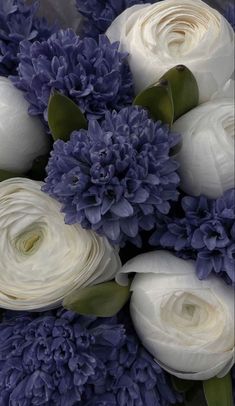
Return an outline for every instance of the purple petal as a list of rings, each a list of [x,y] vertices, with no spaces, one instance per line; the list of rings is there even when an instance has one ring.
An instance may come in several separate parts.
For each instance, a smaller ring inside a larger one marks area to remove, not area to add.
[[[122,198],[118,203],[114,204],[111,208],[111,212],[118,216],[119,217],[128,217],[133,215],[133,208],[129,202],[126,199]]]

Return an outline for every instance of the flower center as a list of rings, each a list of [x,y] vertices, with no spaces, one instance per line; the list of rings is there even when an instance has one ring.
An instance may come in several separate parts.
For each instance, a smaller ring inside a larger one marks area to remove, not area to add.
[[[192,304],[184,304],[182,307],[182,314],[185,318],[189,318],[192,319],[194,315],[196,310],[196,306]]]
[[[25,232],[21,234],[16,238],[15,245],[18,251],[22,254],[27,256],[30,255],[34,254],[38,249],[41,244],[43,239],[43,235],[41,230],[39,229],[37,230],[30,230]]]
[[[143,26],[144,38],[145,42],[154,53],[159,52],[168,52],[168,55],[172,57],[183,57],[199,46],[201,46],[201,42],[205,40],[205,37],[209,36],[208,40],[211,44],[220,32],[220,21],[218,16],[209,10],[202,10],[201,6],[193,5],[186,5],[176,4],[172,1],[171,7],[165,7],[164,1],[162,5],[157,7],[155,12],[152,12],[152,8],[144,21]]]
[[[172,327],[178,330],[184,331],[188,330],[192,332],[195,329],[199,329],[202,331],[208,328],[209,324],[214,322],[217,317],[213,308],[211,305],[195,295],[186,292],[182,294],[176,292],[175,294],[171,295],[162,307],[162,319],[166,326]]]

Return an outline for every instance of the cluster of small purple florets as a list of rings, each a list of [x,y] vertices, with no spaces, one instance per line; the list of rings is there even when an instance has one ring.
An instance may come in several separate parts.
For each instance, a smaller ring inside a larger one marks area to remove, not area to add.
[[[16,73],[19,60],[17,55],[19,51],[19,45],[22,40],[27,40],[31,43],[37,40],[46,40],[52,33],[55,29],[55,27],[49,27],[45,19],[39,18],[35,15],[38,9],[38,2],[34,2],[31,6],[27,6],[23,0],[2,0],[0,3],[0,76],[8,76]]]
[[[118,52],[118,43],[111,44],[106,36],[100,36],[98,42],[91,38],[80,39],[71,29],[61,30],[54,34],[46,41],[31,43],[26,41],[21,42],[19,58],[18,76],[13,79],[14,85],[25,92],[25,97],[30,104],[29,114],[42,116],[47,122],[47,109],[50,96],[54,89],[71,98],[89,118],[98,118],[103,117],[106,111],[112,109],[120,110],[124,106],[131,104],[134,96],[132,75],[126,60],[127,54]]]
[[[96,120],[90,121],[88,130],[75,131],[68,142],[56,141],[47,170],[48,176],[43,190],[62,203],[66,224],[80,223],[84,228],[92,229],[105,236],[113,243],[123,245],[127,239],[139,246],[141,245],[140,230],[151,230],[154,226],[156,216],[169,213],[170,207],[170,202],[178,199],[177,187],[179,183],[179,177],[176,171],[179,165],[169,155],[170,150],[179,140],[179,136],[170,132],[169,127],[150,119],[146,110],[134,106],[123,109],[119,112],[107,112],[105,119],[100,126]]]
[[[199,279],[206,279],[212,271],[226,279],[228,283],[235,283],[235,188],[227,191],[219,198],[215,200],[209,199],[203,196],[197,197],[183,197],[181,204],[183,212],[181,217],[163,217],[157,226],[157,230],[150,239],[151,245],[160,246],[174,250],[181,257],[195,259],[197,272]]]
[[[42,314],[18,313],[7,313],[0,326],[0,406],[29,406],[36,405],[55,406],[71,406],[75,405],[90,406],[94,405],[111,406],[166,406],[170,403],[175,403],[179,397],[172,388],[166,375],[147,352],[140,344],[128,319],[121,316],[103,319],[84,317],[65,310],[59,310],[55,312],[46,312]]]

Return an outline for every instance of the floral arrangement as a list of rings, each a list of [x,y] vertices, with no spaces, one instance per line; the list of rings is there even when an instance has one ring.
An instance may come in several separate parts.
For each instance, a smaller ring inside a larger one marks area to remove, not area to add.
[[[158,0],[44,0],[38,1],[0,0],[0,406],[60,405],[67,406],[233,406],[235,401],[234,330],[235,243],[234,55],[235,8],[231,0]]]

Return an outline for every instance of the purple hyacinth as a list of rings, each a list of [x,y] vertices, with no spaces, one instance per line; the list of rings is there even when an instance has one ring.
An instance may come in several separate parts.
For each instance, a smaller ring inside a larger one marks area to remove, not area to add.
[[[218,275],[223,277],[228,283],[235,283],[235,188],[227,191],[219,198],[215,200],[209,199],[203,196],[197,197],[184,197],[181,202],[183,212],[181,217],[172,217],[168,216],[162,217],[160,222],[157,219],[156,230],[150,240],[151,245],[168,248],[176,252],[178,256],[189,259],[190,258],[196,260],[196,268],[199,279],[205,279],[213,272]]]
[[[30,406],[34,405],[57,406],[71,406],[76,405],[89,406],[93,405],[120,406],[166,406],[179,400],[179,396],[174,392],[166,375],[147,352],[140,344],[129,321],[121,315],[111,318],[99,319],[80,316],[74,313],[61,309],[54,312],[46,312],[42,314],[8,312],[0,325],[0,406]]]
[[[137,245],[141,245],[140,230],[151,230],[154,226],[156,216],[160,214],[168,214],[171,202],[177,200],[178,196],[177,187],[179,183],[179,177],[176,172],[178,165],[173,159],[169,157],[170,148],[179,141],[179,136],[170,132],[169,127],[150,119],[146,110],[133,106],[123,109],[119,112],[107,112],[105,119],[100,126],[96,120],[90,121],[88,131],[84,130],[72,133],[70,141],[66,143],[60,140],[55,143],[47,169],[48,176],[43,190],[62,203],[66,224],[80,223],[84,228],[90,228],[105,236],[113,243],[124,245],[125,241],[129,240]]]
[[[76,0],[78,10],[85,18],[83,26],[83,30],[85,35],[93,37],[98,37],[99,34],[105,33],[107,29],[115,18],[120,14],[126,9],[134,5],[138,4],[153,3],[157,0],[96,0]]]
[[[38,9],[38,2],[34,2],[31,6],[27,6],[23,0],[1,0],[0,3],[0,75],[8,76],[16,73],[18,62],[19,43],[23,40],[27,40],[31,43],[37,40],[46,40],[52,33],[55,29],[55,27],[49,27],[45,19],[36,17],[36,13]]]
[[[186,216],[187,220],[190,220],[191,225],[199,226],[205,222],[205,221],[210,220],[213,218],[213,206],[212,201],[208,200],[205,196],[195,197],[193,197],[187,196],[183,198],[182,203],[182,207]]]
[[[15,85],[25,92],[25,97],[30,102],[29,114],[43,116],[47,122],[47,110],[49,98],[52,91],[56,90],[72,99],[88,117],[101,118],[107,110],[112,109],[120,110],[123,106],[131,104],[134,97],[132,77],[126,59],[127,54],[118,52],[118,43],[111,44],[106,36],[100,36],[98,44],[93,38],[80,39],[71,29],[56,32],[46,41],[31,44],[27,40],[21,43],[19,58],[20,62],[18,70],[18,76],[13,79]]]

